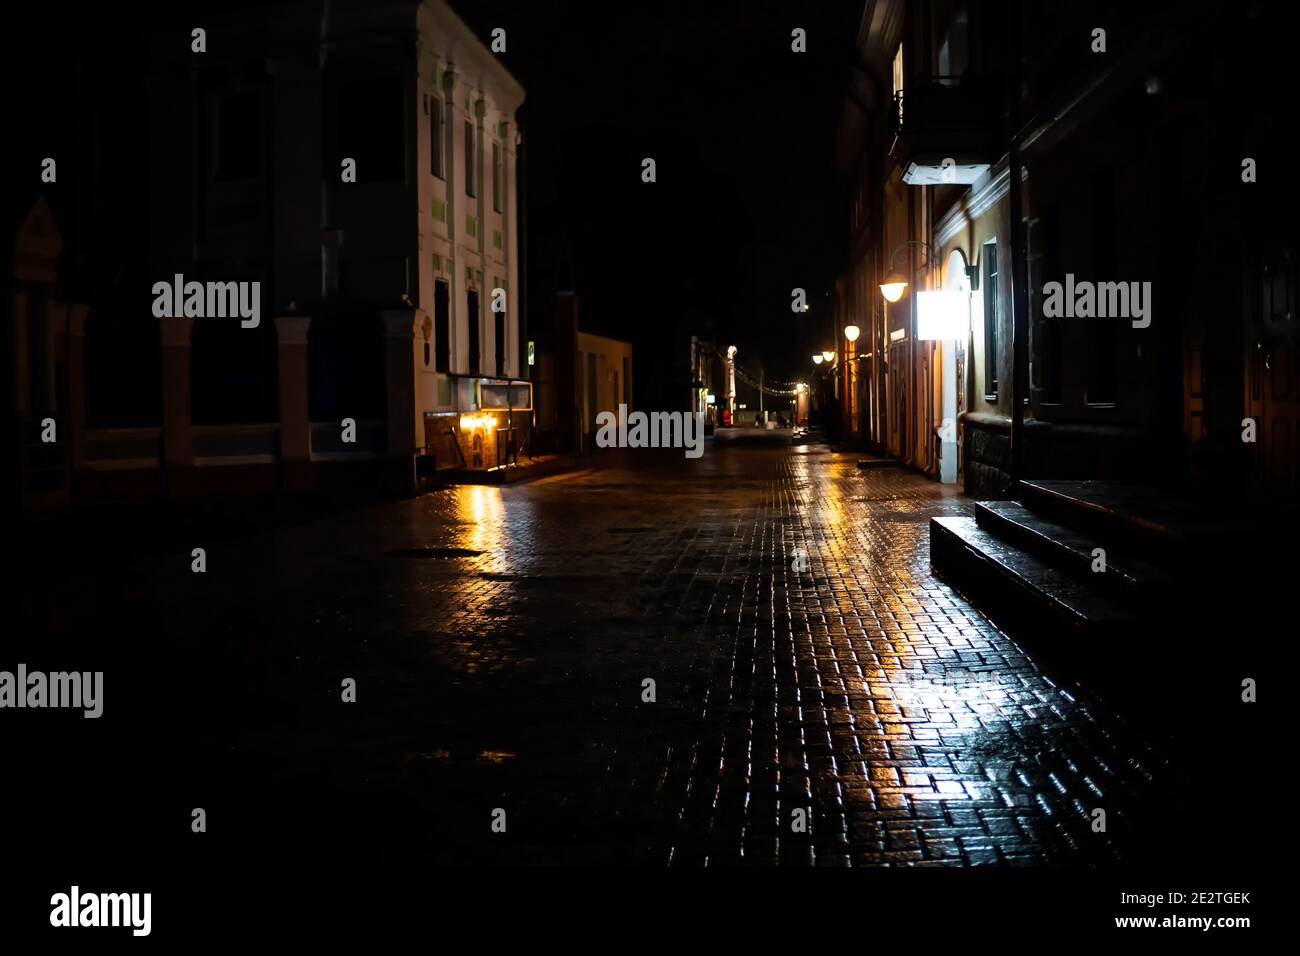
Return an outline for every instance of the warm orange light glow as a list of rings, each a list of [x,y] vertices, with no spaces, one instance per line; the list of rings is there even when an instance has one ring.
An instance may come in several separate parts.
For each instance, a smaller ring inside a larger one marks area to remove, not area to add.
[[[461,430],[473,432],[479,430],[486,432],[497,426],[497,418],[493,415],[488,414],[468,415],[461,414],[459,422]]]
[[[893,303],[898,301],[902,296],[908,285],[906,278],[897,272],[888,276],[880,286],[882,294],[887,301]]]

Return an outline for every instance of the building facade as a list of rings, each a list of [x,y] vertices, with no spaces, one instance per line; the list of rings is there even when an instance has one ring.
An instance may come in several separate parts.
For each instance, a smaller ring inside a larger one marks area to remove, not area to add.
[[[56,299],[24,284],[14,337],[52,342],[47,353],[20,352],[17,379],[61,381],[62,392],[45,403],[67,428],[61,493],[50,497],[295,490],[366,479],[399,491],[414,489],[417,457],[436,468],[457,463],[454,441],[460,417],[479,412],[481,385],[519,380],[527,374],[521,327],[518,196],[521,137],[515,118],[525,93],[490,50],[441,0],[233,5],[193,23],[163,22],[144,36],[146,72],[123,107],[149,144],[147,178],[138,201],[147,228],[136,254],[149,268],[129,295],[90,292],[38,314],[29,303]],[[258,284],[261,319],[244,323],[173,305],[171,315],[149,316],[149,285],[178,276],[186,282]],[[80,204],[60,210],[35,205],[18,238],[71,230],[80,248],[104,230],[103,215]],[[49,274],[51,290],[76,289],[77,263],[55,258],[29,273]],[[108,118],[91,117],[84,137],[98,137]],[[92,161],[76,168],[75,175],[104,178]],[[73,144],[97,157],[98,140]]]
[[[836,160],[850,185],[848,265],[836,285],[837,327],[861,329],[856,345],[841,339],[845,429],[869,447],[980,497],[1006,496],[1017,478],[1110,478],[1153,484],[1228,482],[1294,488],[1298,475],[1294,244],[1277,217],[1266,212],[1286,195],[1279,178],[1265,185],[1252,171],[1260,161],[1285,162],[1277,118],[1286,111],[1283,94],[1265,73],[1290,25],[1285,5],[1257,3],[1232,11],[1199,5],[1175,15],[1171,4],[1103,4],[1082,9],[1030,3],[872,0],[865,5],[858,38],[858,61],[841,122]],[[965,298],[958,328],[935,335],[922,292],[957,291]],[[895,302],[881,294],[887,277],[909,283]],[[1256,439],[1242,441],[1248,420],[1257,424]]]

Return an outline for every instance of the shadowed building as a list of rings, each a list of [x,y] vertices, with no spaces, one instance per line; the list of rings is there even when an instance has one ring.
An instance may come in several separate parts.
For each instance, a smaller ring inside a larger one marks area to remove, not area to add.
[[[14,340],[36,344],[17,354],[15,385],[28,449],[38,410],[59,420],[63,451],[29,455],[27,471],[44,468],[42,499],[54,504],[70,495],[184,495],[364,484],[400,492],[414,489],[417,456],[439,466],[455,464],[459,417],[479,411],[481,382],[520,379],[526,360],[521,335],[517,112],[525,93],[487,46],[442,1],[354,2],[213,5],[210,12],[153,26],[110,105],[96,106],[95,44],[84,39],[91,68],[52,94],[46,112],[65,129],[47,148],[64,160],[48,204],[30,202],[19,241],[27,262],[14,295]],[[260,283],[261,316],[257,323],[200,315],[176,305],[160,319],[150,315],[150,287],[177,277],[196,282]],[[114,243],[131,247],[130,281],[92,284],[79,279]],[[114,177],[114,127],[140,137],[136,180]],[[94,183],[100,192],[135,189],[129,221],[109,200],[69,202]],[[58,257],[65,238],[79,251],[76,257]]]
[[[851,187],[848,266],[837,284],[837,327],[858,326],[856,394],[845,402],[865,444],[980,497],[1008,496],[1017,478],[1108,478],[1152,484],[1249,483],[1276,489],[1294,488],[1299,476],[1295,242],[1272,210],[1287,192],[1281,177],[1246,177],[1244,161],[1286,163],[1277,119],[1287,111],[1285,88],[1272,75],[1292,26],[1286,4],[1254,3],[1230,10],[1212,5],[1100,3],[1076,9],[1036,3],[872,0],[864,5],[853,80],[842,117],[836,159]],[[941,289],[968,295],[957,331],[927,339],[919,294]],[[1096,287],[1098,308],[1059,315],[1049,302],[1052,283],[1073,287]],[[1135,283],[1150,283],[1149,314],[1104,315],[1099,307]],[[880,287],[892,274],[910,283],[895,302],[886,300]],[[1257,442],[1242,442],[1244,418],[1257,421]]]

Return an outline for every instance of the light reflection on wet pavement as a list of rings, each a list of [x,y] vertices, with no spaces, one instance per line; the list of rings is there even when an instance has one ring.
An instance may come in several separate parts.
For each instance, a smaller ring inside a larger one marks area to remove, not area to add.
[[[229,794],[250,832],[276,808],[314,806],[300,826],[331,825],[377,845],[413,847],[432,862],[935,865],[1102,863],[1121,857],[1160,761],[1132,730],[1075,687],[1054,684],[1030,657],[930,572],[927,522],[933,514],[971,514],[972,504],[954,491],[900,469],[857,470],[854,457],[820,450],[719,442],[696,462],[673,455],[621,459],[601,468],[505,488],[459,487],[286,530],[219,550],[243,569],[242,600],[192,625],[223,652],[215,667],[237,686],[248,727],[225,729],[212,781],[258,780],[254,791]],[[341,705],[338,682],[349,675],[358,681],[358,703]],[[495,807],[507,810],[506,835],[488,828]],[[1093,833],[1091,812],[1107,807],[1107,833]],[[791,570],[796,547],[807,551],[808,571]],[[644,680],[655,681],[655,702],[642,701]]]

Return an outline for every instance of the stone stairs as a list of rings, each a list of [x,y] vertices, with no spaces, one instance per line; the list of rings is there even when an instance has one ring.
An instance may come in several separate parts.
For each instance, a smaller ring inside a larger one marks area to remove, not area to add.
[[[1021,481],[1017,500],[976,502],[974,517],[934,517],[930,524],[931,564],[936,573],[973,603],[1003,630],[1049,657],[1068,662],[1069,672],[1086,680],[1119,666],[1161,681],[1177,680],[1201,685],[1214,682],[1217,675],[1204,663],[1221,653],[1229,634],[1247,629],[1253,611],[1236,596],[1256,593],[1269,577],[1259,543],[1293,525],[1292,518],[1237,500],[1175,498],[1153,489],[1099,481]],[[1128,679],[1112,683],[1142,685]]]

